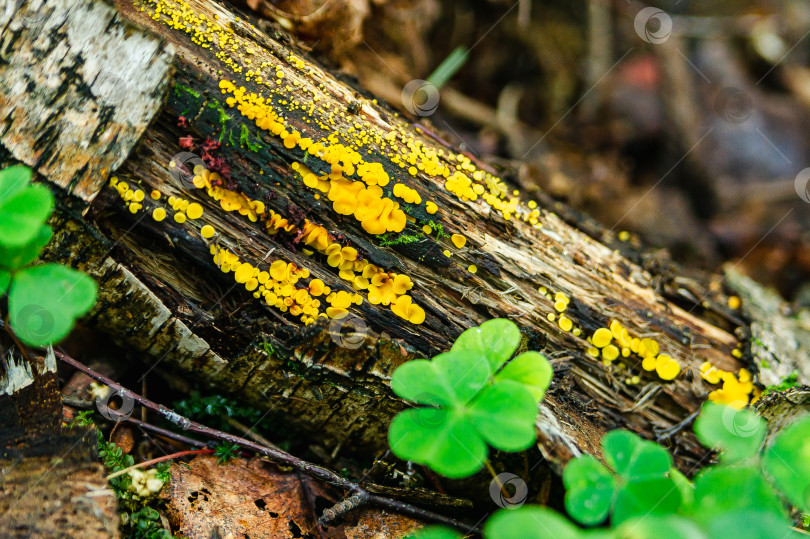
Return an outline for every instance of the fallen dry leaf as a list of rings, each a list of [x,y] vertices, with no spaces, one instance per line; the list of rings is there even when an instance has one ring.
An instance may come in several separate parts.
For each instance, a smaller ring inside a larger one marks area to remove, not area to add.
[[[357,524],[347,525],[345,529],[345,538],[350,539],[377,539],[400,538],[406,534],[424,526],[424,522],[405,516],[391,513],[374,508],[366,508],[358,512]]]
[[[195,458],[187,465],[173,465],[171,469],[172,479],[161,495],[167,499],[167,515],[174,530],[188,538],[210,539],[215,528],[221,538],[238,537],[264,538],[305,537],[346,537],[340,528],[319,529],[313,505],[317,505],[319,510],[331,506],[336,500],[325,492],[319,483],[293,472],[279,472],[275,466],[264,461],[238,459],[222,465],[218,465],[216,457],[206,455]]]

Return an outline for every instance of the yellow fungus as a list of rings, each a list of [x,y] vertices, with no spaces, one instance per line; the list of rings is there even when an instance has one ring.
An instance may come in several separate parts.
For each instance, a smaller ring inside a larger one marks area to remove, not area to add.
[[[432,233],[433,229],[428,225],[424,225],[422,228],[423,232],[428,235]]]
[[[208,224],[207,224],[202,227],[200,232],[201,232],[202,237],[207,239],[213,237],[215,233],[215,231],[214,227]]]
[[[188,205],[185,211],[188,218],[193,220],[198,219],[202,216],[203,212],[203,208],[200,204],[195,202]]]
[[[242,263],[236,268],[234,276],[236,282],[241,283],[245,283],[252,278],[253,271],[253,267],[248,263]]]
[[[186,222],[186,216],[183,212],[178,212],[174,214],[174,220],[178,223],[182,224],[182,223]]]
[[[161,193],[160,192],[156,190],[152,190],[150,194],[150,197],[155,200],[156,200],[160,199],[161,195]]]
[[[429,214],[434,214],[438,211],[438,207],[435,203],[431,201],[427,201],[426,204],[426,212]]]
[[[556,315],[553,313],[548,313],[547,318],[548,320],[552,322],[556,320]]]
[[[477,271],[477,266],[473,264],[471,264],[468,268],[468,270],[470,273],[475,274]]]
[[[443,253],[446,257],[451,257],[452,254],[451,251],[447,250],[444,250]]]
[[[662,354],[657,357],[655,368],[659,377],[664,380],[672,380],[680,373],[681,369],[680,364],[675,360],[666,354]]]
[[[568,318],[563,315],[561,315],[558,323],[561,329],[566,332],[571,330],[573,326],[573,321],[569,318]]]
[[[620,231],[618,235],[618,239],[623,242],[627,242],[630,238],[630,233],[627,231]]]
[[[741,301],[739,297],[735,296],[730,296],[728,299],[728,306],[730,309],[735,310],[739,309],[741,305]]]
[[[656,358],[651,356],[643,358],[642,364],[642,368],[646,371],[651,371],[655,370],[656,366]]]
[[[610,330],[606,328],[597,329],[592,338],[593,345],[598,348],[602,348],[608,345],[612,341],[612,336]]]
[[[589,347],[586,351],[587,354],[595,358],[599,356],[599,349],[593,347]]]
[[[459,249],[464,247],[466,243],[466,237],[460,234],[452,234],[451,239],[452,243]]]
[[[152,215],[153,219],[158,222],[162,221],[166,218],[166,213],[165,209],[158,207],[153,210]]]
[[[566,310],[567,306],[566,302],[561,300],[557,300],[554,305],[555,310],[559,311],[557,312],[562,312]]]
[[[608,361],[612,361],[616,359],[619,355],[619,350],[614,344],[610,344],[602,348],[602,357]]]

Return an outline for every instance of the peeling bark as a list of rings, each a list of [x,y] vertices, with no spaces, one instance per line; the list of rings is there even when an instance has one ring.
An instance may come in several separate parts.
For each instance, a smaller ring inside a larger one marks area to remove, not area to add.
[[[18,11],[2,32],[3,54],[16,60],[2,67],[0,106],[8,118],[1,142],[14,158],[33,165],[43,178],[67,190],[54,222],[55,236],[44,257],[65,262],[90,273],[101,286],[99,302],[86,320],[154,364],[164,364],[269,412],[277,420],[336,451],[384,450],[389,419],[406,405],[388,389],[391,372],[406,360],[445,351],[462,331],[493,317],[513,318],[525,335],[523,347],[547,353],[556,374],[538,417],[539,450],[555,471],[579,452],[600,454],[600,435],[613,428],[628,428],[647,436],[676,425],[697,409],[712,388],[696,374],[705,359],[731,372],[749,364],[730,355],[739,342],[733,331],[746,322],[726,306],[726,295],[701,281],[683,278],[677,268],[644,259],[643,253],[588,219],[541,195],[537,228],[519,219],[508,220],[482,201],[461,200],[444,188],[444,178],[419,173],[412,179],[383,155],[379,160],[392,177],[404,177],[442,212],[431,216],[420,205],[407,205],[407,212],[418,221],[401,232],[419,239],[387,246],[305,187],[291,164],[303,161],[316,173],[329,172],[328,166],[271,136],[227,106],[217,84],[225,77],[256,92],[263,88],[233,72],[215,52],[192,42],[189,34],[151,19],[153,4],[118,0],[119,16],[95,1],[61,0],[47,3],[36,33],[22,25]],[[230,167],[228,186],[295,222],[307,215],[376,265],[412,277],[412,297],[428,313],[425,322],[417,326],[393,314],[390,308],[365,302],[351,309],[369,328],[358,348],[340,347],[339,323],[307,326],[259,301],[216,266],[198,229],[203,221],[218,230],[217,244],[264,268],[279,258],[305,268],[335,290],[351,290],[322,256],[306,257],[299,243],[284,234],[268,235],[262,226],[223,209],[168,165],[182,151],[179,139],[194,140],[196,152],[207,138],[223,143],[212,155]],[[281,28],[254,28],[249,18],[207,0],[191,0],[190,11],[231,30],[229,35],[256,65],[270,61],[286,81],[298,83],[285,97],[308,105],[309,94],[322,95],[326,108],[351,114],[336,117],[331,130],[345,132],[360,120],[385,133],[400,129],[428,148],[450,152],[422,129],[403,120],[308,57]],[[641,385],[624,384],[625,374],[586,354],[586,336],[618,319],[635,337],[653,336],[684,368],[677,380],[666,383],[645,375]],[[170,218],[157,223],[148,213],[155,204],[146,197],[143,210],[133,215],[106,180],[114,168],[118,178],[149,193],[152,189],[202,204],[205,220],[178,224]],[[92,85],[107,58],[123,69],[127,85],[115,106],[100,106]],[[46,57],[46,48],[34,46],[41,39],[53,39],[54,48],[76,52],[69,63],[46,62],[38,71],[43,83],[21,91],[25,63]],[[676,432],[670,441],[677,465],[686,470],[705,455],[691,432]],[[55,32],[80,16],[107,22],[111,38],[99,40]],[[547,317],[556,310],[540,287],[571,297],[567,313],[583,331],[581,337],[565,331]],[[284,112],[289,125],[316,140],[329,134],[307,122],[306,107]],[[448,239],[421,233],[421,224],[433,218],[448,232],[465,234],[468,246],[456,250]],[[58,125],[45,142],[38,139],[44,125]],[[58,102],[42,107],[54,99],[52,78],[59,81]]]

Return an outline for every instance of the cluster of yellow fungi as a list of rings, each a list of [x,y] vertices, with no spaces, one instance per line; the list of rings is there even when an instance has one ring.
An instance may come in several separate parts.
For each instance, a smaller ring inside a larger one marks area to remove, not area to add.
[[[722,382],[722,387],[709,393],[709,400],[730,405],[738,409],[742,408],[757,401],[761,395],[761,390],[753,385],[751,372],[742,367],[736,377],[732,372],[725,371],[713,365],[708,360],[700,365],[700,374],[703,379],[712,384],[718,384]]]
[[[634,355],[641,359],[641,366],[643,370],[656,373],[659,378],[666,381],[673,380],[681,371],[681,365],[668,354],[660,353],[659,343],[651,338],[640,338],[632,336],[626,328],[617,320],[613,320],[608,327],[600,327],[587,339],[591,346],[587,351],[590,356],[597,358],[601,356],[605,364],[609,364],[620,356],[626,358]]]
[[[109,179],[109,185],[116,189],[131,213],[136,214],[144,208],[145,192],[139,188],[132,188],[126,181],[121,181],[114,176]],[[181,224],[189,220],[196,220],[201,218],[203,214],[203,207],[198,203],[177,197],[171,196],[168,199],[168,206],[174,213],[173,218],[176,222]],[[151,215],[156,222],[163,221],[168,215],[166,207],[155,203]],[[202,233],[203,237],[213,236],[213,228],[208,225],[203,227]],[[156,202],[161,200],[162,194],[156,190],[150,192],[150,198]],[[210,232],[210,236],[205,235]]]
[[[537,290],[549,300],[554,302],[554,310],[559,313],[559,317],[553,311],[547,315],[548,320],[552,322],[556,320],[560,329],[567,332],[571,331],[576,336],[581,336],[581,329],[574,326],[573,320],[566,315],[565,312],[570,302],[570,298],[565,294],[561,292],[556,292],[553,296],[544,286]]]

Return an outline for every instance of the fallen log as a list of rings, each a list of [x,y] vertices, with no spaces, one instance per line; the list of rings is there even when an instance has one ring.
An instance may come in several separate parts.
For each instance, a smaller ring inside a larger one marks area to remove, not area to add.
[[[668,441],[678,466],[688,472],[707,456],[686,426],[709,392],[719,389],[701,376],[701,364],[736,374],[749,365],[745,319],[718,279],[686,277],[678,267],[644,253],[637,240],[598,225],[548,197],[528,201],[515,191],[508,175],[450,147],[419,123],[412,123],[306,54],[286,31],[211,0],[116,0],[114,7],[92,0],[31,1],[3,14],[0,107],[5,118],[0,140],[7,160],[26,163],[57,190],[61,205],[51,223],[56,233],[44,256],[89,272],[100,285],[99,301],[84,323],[100,329],[153,366],[168,367],[263,410],[303,438],[319,442],[332,452],[384,451],[389,420],[406,405],[388,389],[391,372],[404,361],[445,351],[462,331],[494,317],[509,317],[522,328],[525,348],[545,352],[555,368],[555,378],[538,415],[538,449],[554,471],[580,452],[600,454],[599,439],[608,429],[623,428]],[[644,368],[642,340],[672,359],[663,370]],[[598,329],[613,329],[610,345],[595,342]]]

